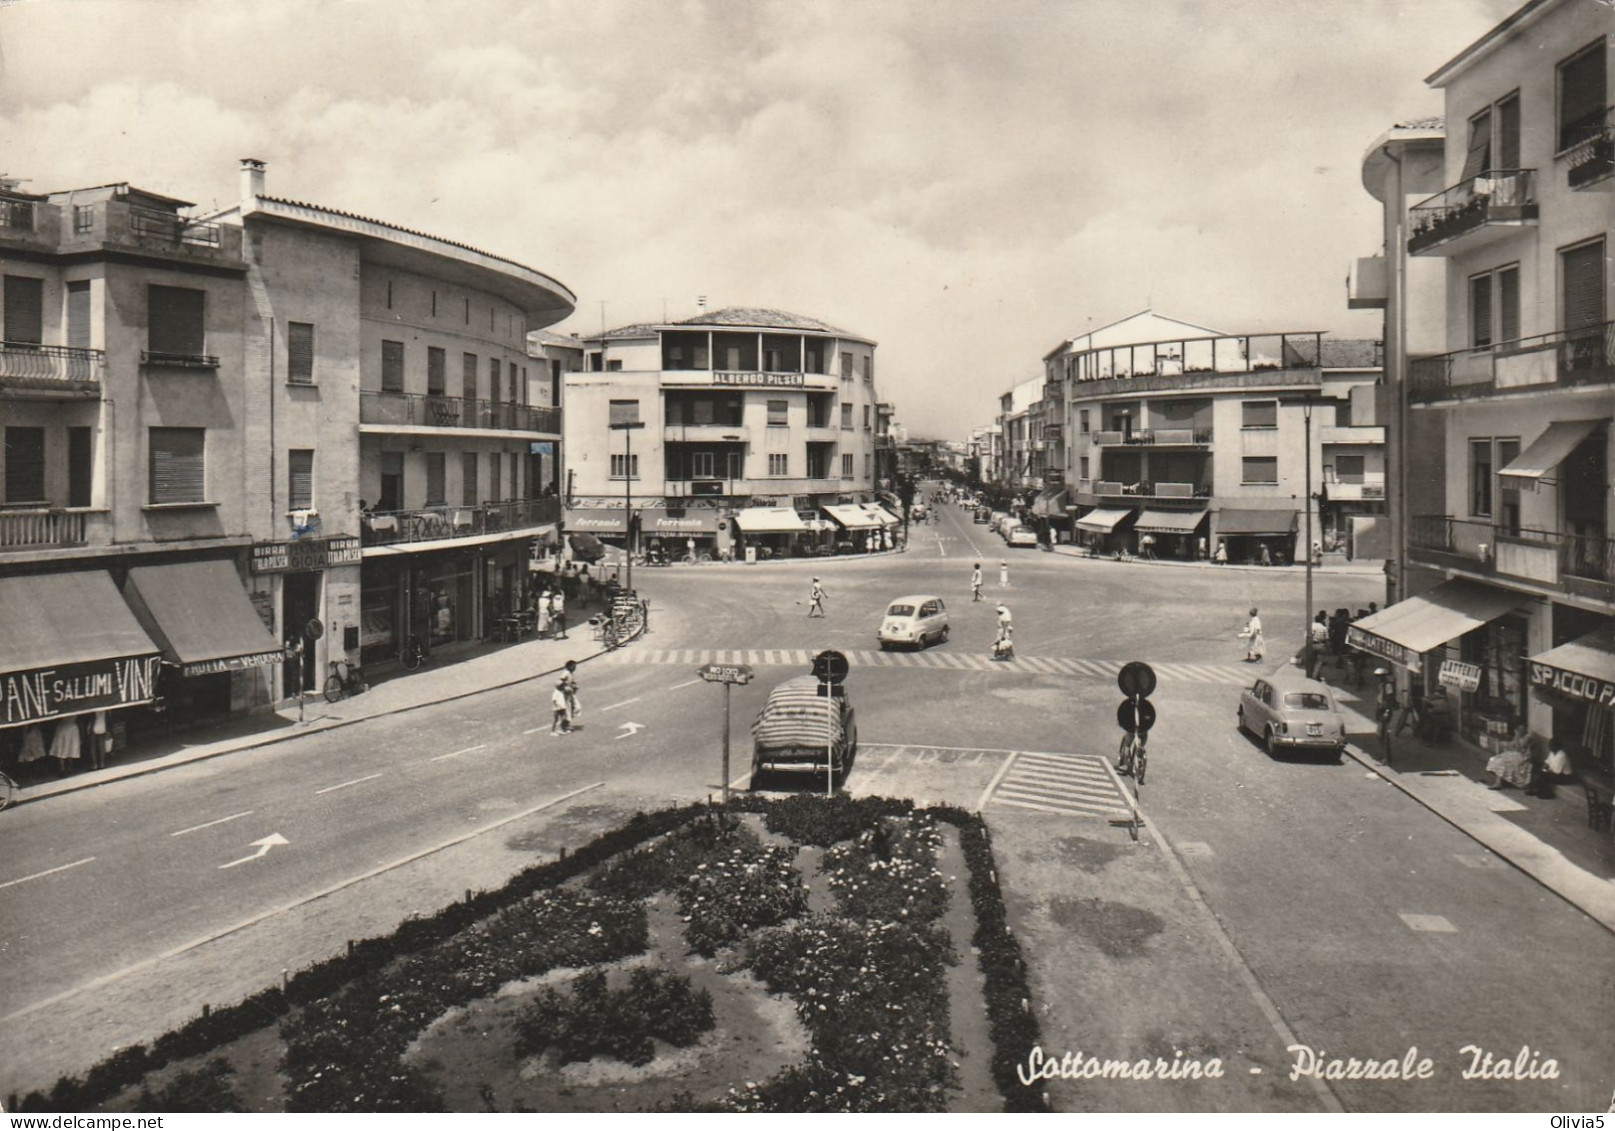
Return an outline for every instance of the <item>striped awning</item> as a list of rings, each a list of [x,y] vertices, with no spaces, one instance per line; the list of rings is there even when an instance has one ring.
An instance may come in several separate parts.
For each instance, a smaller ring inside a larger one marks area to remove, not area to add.
[[[1076,526],[1081,529],[1109,534],[1122,521],[1133,514],[1132,508],[1121,509],[1103,508],[1096,508],[1076,520]]]
[[[1205,518],[1207,512],[1203,510],[1184,512],[1147,510],[1142,511],[1135,524],[1135,530],[1146,533],[1183,534],[1193,533]]]

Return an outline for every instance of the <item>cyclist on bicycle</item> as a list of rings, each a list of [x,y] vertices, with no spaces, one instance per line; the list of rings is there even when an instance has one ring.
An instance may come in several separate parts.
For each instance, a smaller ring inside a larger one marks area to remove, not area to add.
[[[1147,763],[1147,736],[1143,731],[1124,733],[1120,744],[1117,768],[1118,773],[1127,776],[1133,776],[1138,785],[1144,784],[1145,770]]]

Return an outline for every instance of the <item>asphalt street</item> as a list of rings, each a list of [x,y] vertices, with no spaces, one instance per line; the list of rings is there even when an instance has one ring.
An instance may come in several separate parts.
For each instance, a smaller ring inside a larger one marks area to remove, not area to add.
[[[581,669],[584,729],[562,738],[549,735],[548,686],[534,682],[33,803],[0,817],[0,1092],[35,1086],[215,1002],[251,993],[269,972],[299,965],[466,889],[496,883],[516,867],[607,827],[635,809],[718,793],[723,693],[694,672],[715,659],[752,665],[757,679],[733,690],[733,783],[749,785],[747,729],[769,689],[825,647],[848,653],[862,749],[846,789],[983,807],[999,836],[1014,913],[1048,960],[1034,964],[1052,1040],[1116,1056],[1184,1034],[1265,1087],[1243,1092],[1053,1086],[1060,1107],[1330,1106],[1359,1110],[1585,1110],[1609,1102],[1608,1007],[1615,981],[1615,951],[1605,930],[1352,761],[1273,760],[1232,726],[1239,687],[1256,675],[1235,635],[1253,604],[1262,610],[1273,668],[1298,644],[1307,616],[1300,573],[1092,561],[1006,546],[964,511],[944,506],[939,523],[914,528],[908,553],[852,560],[636,570],[635,582],[653,605],[648,637]],[[1141,837],[1112,822],[1131,808],[1114,773],[1116,669],[1128,659],[1149,661],[1161,675]],[[1274,1085],[1291,1067],[1290,1039],[1333,1056],[1389,1059],[1416,1045],[1437,1067],[1430,1081]],[[904,594],[938,594],[949,604],[951,640],[920,653],[879,652],[873,635],[885,603]],[[1059,880],[1151,928],[1122,950],[1073,921],[1037,870],[1061,852],[1102,856]],[[1557,1080],[1462,1080],[1470,1044],[1512,1059],[1523,1045],[1558,1064]],[[1321,571],[1315,606],[1357,608],[1383,594],[1378,577]],[[1079,1008],[1057,967],[1075,963],[1125,980]],[[1013,611],[1018,660],[988,660],[999,601]],[[1216,974],[1171,959],[1168,940],[1224,956]],[[816,572],[829,594],[827,617],[806,617],[809,581]],[[980,560],[988,601],[971,603],[968,578]]]

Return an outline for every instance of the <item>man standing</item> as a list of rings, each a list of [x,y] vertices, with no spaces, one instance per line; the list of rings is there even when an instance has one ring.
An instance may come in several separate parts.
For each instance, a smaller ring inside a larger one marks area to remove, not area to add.
[[[974,566],[971,580],[972,594],[973,592],[972,601],[977,602],[984,600],[982,593],[983,577],[980,562],[976,562]]]
[[[557,682],[551,696],[552,714],[552,722],[551,735],[569,734],[571,730],[569,718],[569,705],[565,679]]]
[[[1244,662],[1260,662],[1265,652],[1265,643],[1262,632],[1262,627],[1256,607],[1251,607],[1248,623],[1240,635],[1247,643],[1247,654]]]
[[[550,612],[554,636],[555,639],[567,640],[566,601],[562,591],[558,589],[551,594],[550,605]]]
[[[578,684],[576,678],[577,661],[573,660],[567,660],[564,666],[564,673],[560,682],[561,688],[565,694],[567,702],[567,716],[569,727],[575,727],[577,718],[582,713],[578,697]]]
[[[826,615],[824,603],[827,594],[816,576],[812,580],[810,595],[810,606],[807,614],[810,618],[816,616],[822,617]]]

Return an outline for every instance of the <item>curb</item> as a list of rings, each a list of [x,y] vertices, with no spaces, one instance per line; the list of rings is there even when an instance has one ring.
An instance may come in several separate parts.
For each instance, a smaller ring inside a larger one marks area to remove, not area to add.
[[[1162,559],[1143,559],[1133,556],[1119,563],[1111,557],[1102,556],[1096,558],[1066,549],[1056,549],[1053,553],[1064,557],[1110,564],[1155,566],[1167,568],[1185,568],[1211,570],[1226,572],[1254,572],[1271,575],[1305,575],[1305,565],[1266,566],[1229,563],[1221,565],[1200,561],[1190,562]],[[1316,566],[1312,569],[1315,575],[1322,574],[1336,576],[1383,577],[1383,567],[1335,564]]]

